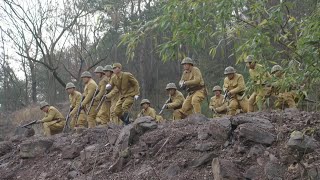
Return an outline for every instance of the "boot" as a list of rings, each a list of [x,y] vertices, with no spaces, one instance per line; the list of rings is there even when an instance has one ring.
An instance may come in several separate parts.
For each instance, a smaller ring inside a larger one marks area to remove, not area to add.
[[[129,113],[128,112],[124,112],[122,116],[120,118],[123,122],[126,126],[127,125],[130,124],[129,117]]]

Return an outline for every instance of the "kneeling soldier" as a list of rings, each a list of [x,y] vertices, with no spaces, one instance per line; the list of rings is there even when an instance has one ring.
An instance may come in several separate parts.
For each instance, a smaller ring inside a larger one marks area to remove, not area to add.
[[[138,115],[138,117],[142,117],[149,116],[156,120],[158,122],[164,121],[163,120],[162,116],[156,114],[156,112],[154,108],[150,107],[150,103],[151,104],[149,100],[147,99],[143,99],[140,104],[142,108],[141,112]]]
[[[221,94],[222,90],[223,89],[219,86],[214,86],[213,89],[214,94],[215,92],[215,96],[212,97],[210,102],[209,109],[214,112],[213,115],[213,117],[221,117],[221,116],[226,114],[227,112],[227,102]]]
[[[46,136],[50,136],[62,132],[63,129],[65,124],[65,119],[63,116],[55,107],[51,106],[46,102],[41,102],[40,104],[40,108],[44,113],[45,111],[45,117],[41,120],[38,121],[38,123],[43,123],[44,133]]]
[[[75,90],[76,87],[75,86],[73,83],[69,82],[66,86],[66,91],[67,91],[69,95],[70,107],[72,109],[70,113],[71,122],[70,123],[71,129],[74,129],[74,127],[85,127],[86,125],[85,114],[83,110],[80,111],[79,117],[77,117],[77,111],[79,110],[81,102],[82,97],[81,93]]]
[[[227,95],[229,97],[228,114],[231,115],[235,115],[237,111],[238,108],[240,107],[243,112],[248,112],[248,99],[245,95],[245,88],[246,88],[244,79],[242,75],[237,73],[233,67],[230,66],[225,69],[224,73],[227,77],[224,79],[224,83],[223,87],[224,91]]]

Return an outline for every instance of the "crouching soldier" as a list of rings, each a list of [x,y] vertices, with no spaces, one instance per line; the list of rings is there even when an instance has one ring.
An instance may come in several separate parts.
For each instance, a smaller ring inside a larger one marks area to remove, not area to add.
[[[245,95],[245,88],[246,88],[244,79],[242,75],[237,73],[233,67],[230,66],[225,69],[224,73],[227,77],[224,79],[224,83],[223,88],[225,92],[229,98],[228,113],[228,115],[235,115],[237,111],[238,107],[239,109],[240,107],[243,112],[248,112],[249,105],[248,103],[248,99]]]
[[[227,112],[227,101],[223,98],[225,97],[221,94],[222,92],[222,88],[219,86],[214,86],[213,89],[213,91],[215,94],[211,99],[210,101],[209,108],[212,112],[213,110],[213,117],[220,117],[226,114]]]
[[[141,112],[138,115],[138,117],[142,117],[149,116],[156,120],[158,122],[164,121],[163,120],[162,116],[156,114],[156,112],[154,108],[150,107],[150,103],[151,104],[149,100],[147,99],[143,99],[140,104],[142,108]]]
[[[46,102],[41,102],[40,104],[40,108],[44,113],[45,111],[45,117],[41,120],[38,121],[38,123],[43,123],[43,127],[45,136],[49,136],[60,133],[63,129],[65,124],[65,119],[63,116],[55,107],[51,106]]]

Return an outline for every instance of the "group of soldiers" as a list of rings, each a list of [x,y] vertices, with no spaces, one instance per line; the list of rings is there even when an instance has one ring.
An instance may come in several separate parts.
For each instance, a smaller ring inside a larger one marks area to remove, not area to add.
[[[97,126],[105,126],[111,122],[120,125],[126,125],[130,123],[129,115],[131,111],[134,101],[139,100],[140,90],[138,81],[131,73],[122,71],[122,66],[119,62],[112,65],[99,66],[95,69],[94,73],[100,80],[98,84],[93,80],[90,72],[86,71],[81,74],[81,78],[85,86],[82,94],[76,90],[76,86],[70,82],[66,84],[66,90],[69,95],[70,105],[69,113],[66,118],[54,107],[45,102],[40,102],[40,109],[46,113],[45,117],[37,123],[43,123],[45,135],[49,136],[60,132],[70,124],[70,129],[85,128],[93,128]],[[246,64],[249,69],[250,77],[254,83],[254,90],[250,97],[246,93],[246,84],[243,75],[237,73],[233,67],[229,66],[224,70],[225,80],[222,88],[218,85],[213,87],[214,94],[209,103],[209,108],[213,113],[215,117],[226,115],[234,115],[241,112],[251,112],[264,109],[266,99],[271,96],[276,96],[276,106],[280,108],[286,105],[291,108],[296,106],[294,99],[294,91],[282,90],[278,81],[272,83],[268,82],[270,78],[284,79],[284,72],[281,66],[277,65],[273,66],[270,73],[266,72],[262,66],[255,61],[254,56],[250,55],[246,59]],[[163,120],[160,114],[167,109],[172,111],[172,120],[184,119],[189,115],[195,113],[201,113],[201,104],[208,95],[206,86],[200,69],[196,67],[194,62],[191,58],[187,57],[181,61],[184,70],[179,85],[179,89],[185,90],[187,94],[186,98],[179,90],[175,83],[168,83],[165,88],[169,97],[158,115],[155,109],[151,107],[151,102],[147,99],[143,99],[140,104],[142,109],[137,117],[150,116],[158,122]]]

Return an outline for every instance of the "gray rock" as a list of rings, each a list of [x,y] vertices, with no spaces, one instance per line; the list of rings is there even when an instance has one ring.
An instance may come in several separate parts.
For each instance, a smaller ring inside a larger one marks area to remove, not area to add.
[[[118,137],[118,136],[115,131],[116,130],[110,129],[108,129],[107,134],[108,140],[111,145],[114,145],[115,144]]]
[[[0,156],[2,156],[8,153],[12,150],[12,143],[8,141],[4,141],[0,142]]]
[[[199,167],[206,164],[211,161],[212,161],[213,157],[214,158],[218,156],[212,152],[210,153],[208,153],[196,159],[191,162],[191,166],[197,168],[195,167]]]
[[[319,180],[320,178],[320,167],[314,167],[308,170],[308,178],[310,178],[310,180]]]
[[[157,124],[155,121],[152,117],[147,116],[145,117],[141,117],[135,120],[133,124],[134,127],[137,133],[141,134],[149,130],[151,130],[156,129],[158,125]]]
[[[249,117],[245,115],[239,115],[241,116],[237,116],[231,117],[231,121],[233,125],[237,125],[237,126],[242,124],[251,123],[262,128],[269,129],[273,129],[274,127],[272,123],[267,119],[262,118],[258,117]]]
[[[20,144],[20,153],[19,153],[21,158],[32,158],[36,157],[40,155],[42,155],[52,146],[53,142],[51,139],[47,139],[43,138],[44,139],[38,139],[26,141]]]
[[[251,157],[260,155],[265,151],[265,147],[264,146],[260,144],[258,144],[254,145],[253,147],[251,147],[249,152],[247,156],[247,157]]]
[[[214,158],[212,162],[212,170],[214,178],[214,180],[218,180],[231,179],[233,180],[238,179],[243,179],[239,167],[231,161],[223,159],[218,158]]]
[[[196,144],[195,149],[197,151],[203,152],[206,151],[212,150],[213,148],[216,144],[211,142],[207,142],[209,143],[204,143]]]
[[[315,149],[320,148],[320,144],[314,139],[306,135],[304,135],[302,139],[296,139],[293,137],[291,137],[287,143],[287,145],[290,149],[295,150],[297,150],[305,153],[309,153],[314,151]]]
[[[228,135],[229,131],[231,128],[232,127],[226,127],[222,125],[220,124],[222,123],[220,123],[215,120],[211,121],[210,121],[208,125],[209,133],[215,140],[219,141],[224,142],[228,139]]]
[[[198,131],[198,139],[201,140],[206,140],[209,136],[208,132],[206,131],[208,130],[200,129]]]
[[[280,178],[283,179],[285,171],[286,171],[286,168],[283,166],[278,162],[269,162],[265,165],[264,170],[264,172],[266,176],[269,180],[278,179]]]
[[[67,174],[68,179],[74,179],[78,176],[78,172],[76,171],[72,171],[68,172],[68,176]]]
[[[248,179],[256,180],[263,179],[264,175],[264,171],[262,167],[260,166],[259,166],[255,165],[257,166],[252,166],[247,170],[246,171],[244,175],[245,178]]]
[[[270,145],[275,141],[276,136],[267,130],[256,125],[257,124],[250,123],[246,123],[238,126],[240,134],[240,136],[244,137],[248,140],[254,141],[254,142],[263,144]]]
[[[223,126],[223,127],[228,128],[231,126],[231,122],[230,117],[220,117],[222,118],[218,118],[211,120],[217,122],[218,123]]]
[[[93,144],[95,145],[91,145],[84,148],[80,153],[80,155],[81,161],[85,161],[87,159],[93,159],[97,156],[98,146],[97,144]]]
[[[62,150],[62,158],[65,159],[73,159],[79,156],[80,154],[81,148],[76,146],[77,145],[69,145],[65,147]]]
[[[210,120],[204,115],[202,114],[192,114],[190,115],[186,118],[185,119],[186,122],[190,124],[202,124]]]
[[[168,178],[173,177],[179,174],[179,173],[181,169],[178,165],[170,165],[165,171],[164,173],[166,177],[167,176]]]

